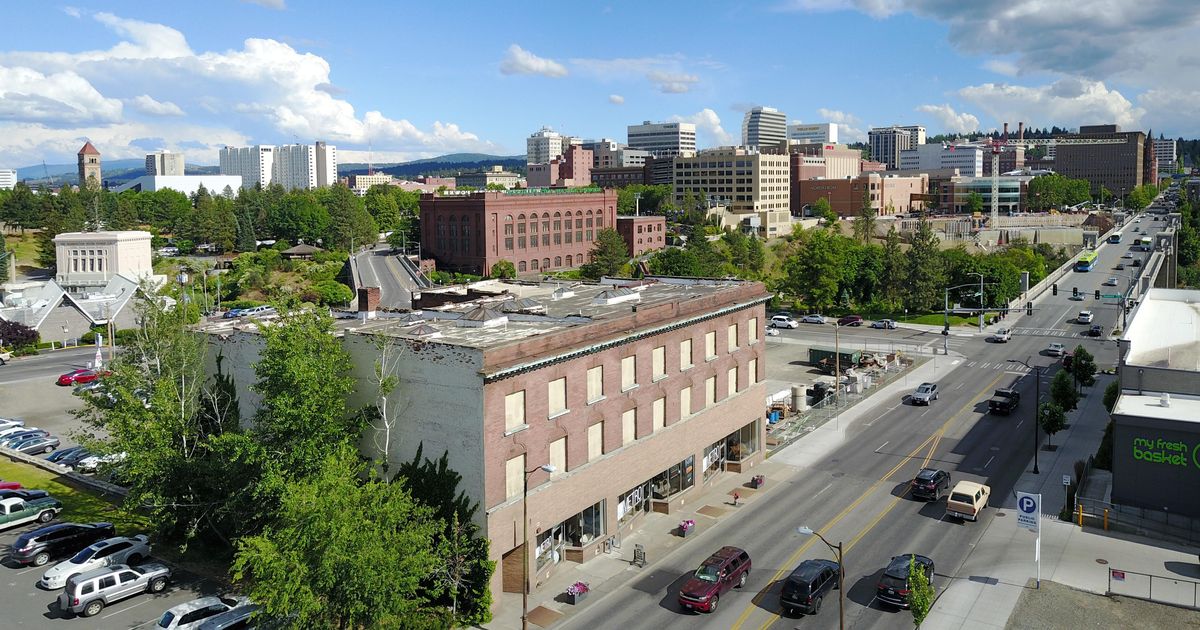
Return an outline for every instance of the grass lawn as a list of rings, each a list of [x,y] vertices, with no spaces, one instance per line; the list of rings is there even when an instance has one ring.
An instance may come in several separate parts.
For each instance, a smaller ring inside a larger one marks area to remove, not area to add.
[[[925,325],[943,325],[946,320],[943,314],[937,313],[905,318],[901,317],[896,318],[897,321],[901,322]],[[978,316],[966,316],[950,315],[948,319],[951,326],[978,326]],[[997,315],[998,313],[990,312],[985,314],[985,321],[989,318]]]
[[[13,252],[17,265],[35,266],[38,252],[37,244],[34,231],[27,231],[23,237],[19,235],[5,233],[5,244]]]

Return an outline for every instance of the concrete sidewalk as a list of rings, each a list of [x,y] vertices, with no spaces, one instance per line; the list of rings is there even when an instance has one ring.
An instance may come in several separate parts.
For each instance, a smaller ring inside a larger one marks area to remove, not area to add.
[[[1097,383],[1086,391],[1078,409],[1067,416],[1070,428],[1053,436],[1052,442],[1061,446],[1054,452],[1039,451],[1039,475],[1032,474],[1032,462],[1014,486],[1015,490],[1042,494],[1041,579],[1103,595],[1108,589],[1108,568],[1200,581],[1196,550],[1172,543],[1092,528],[1085,529],[1058,519],[1065,502],[1064,474],[1074,478],[1074,462],[1085,459],[1096,451],[1109,416],[1102,403],[1104,389],[1115,376],[1097,375]],[[1018,598],[1039,574],[1035,558],[1035,534],[1017,527],[1015,495],[992,498],[997,512],[960,568],[945,567],[947,574],[939,586],[940,595],[923,627],[931,629],[972,627],[1003,628],[1016,608]]]

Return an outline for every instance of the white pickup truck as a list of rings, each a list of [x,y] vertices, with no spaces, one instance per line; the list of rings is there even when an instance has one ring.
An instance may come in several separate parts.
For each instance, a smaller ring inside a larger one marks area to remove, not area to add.
[[[1007,343],[1011,338],[1011,331],[1008,329],[998,329],[987,338],[987,340],[996,343]]]

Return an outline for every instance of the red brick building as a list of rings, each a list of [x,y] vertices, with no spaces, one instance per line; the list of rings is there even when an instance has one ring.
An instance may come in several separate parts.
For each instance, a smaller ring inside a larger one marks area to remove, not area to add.
[[[666,224],[664,216],[656,215],[642,215],[640,216],[619,216],[616,220],[616,229],[626,243],[630,256],[637,257],[646,252],[663,248],[666,244]]]
[[[422,244],[422,255],[436,260],[439,269],[484,275],[500,260],[512,261],[519,274],[576,267],[586,262],[598,231],[616,224],[617,193],[613,190],[541,189],[519,189],[500,192],[474,192],[467,194],[424,194],[420,200]]]

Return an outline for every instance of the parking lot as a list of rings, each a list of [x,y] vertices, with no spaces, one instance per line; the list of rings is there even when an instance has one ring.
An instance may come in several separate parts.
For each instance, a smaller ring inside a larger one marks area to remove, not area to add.
[[[4,558],[0,571],[0,628],[69,628],[106,629],[151,628],[166,609],[199,597],[221,593],[221,587],[217,584],[176,568],[167,589],[158,595],[140,594],[110,605],[94,618],[69,617],[60,612],[57,602],[59,591],[42,590],[35,585],[43,573],[55,564],[55,560],[43,567],[23,567],[7,559],[10,546],[20,534],[35,529],[41,525],[29,524],[0,532],[0,558]],[[70,411],[80,405],[71,388],[57,386],[54,381],[58,375],[87,365],[94,357],[94,348],[45,353],[38,356],[20,359],[0,368],[0,417],[22,418],[27,425],[45,429],[62,439],[64,447],[71,445],[70,433],[81,425]],[[117,535],[135,534],[118,529]]]

